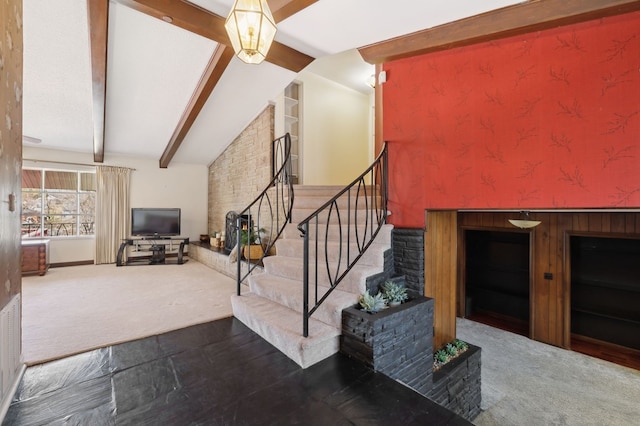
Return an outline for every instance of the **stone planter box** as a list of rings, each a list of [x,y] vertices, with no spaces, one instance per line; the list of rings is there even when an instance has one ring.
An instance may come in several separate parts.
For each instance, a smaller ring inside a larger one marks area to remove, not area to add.
[[[435,402],[444,407],[469,420],[473,419],[480,413],[481,395],[481,348],[470,344],[468,350],[445,365],[433,374],[433,386],[428,396]]]
[[[343,310],[342,321],[341,352],[366,364],[375,370],[403,383],[426,397],[471,421],[479,414],[481,398],[480,388],[481,380],[480,348],[472,345],[461,355],[433,374],[433,298],[418,297],[399,306],[371,314],[354,307]]]
[[[432,341],[433,307],[434,300],[421,296],[395,307],[371,314],[354,307],[343,310],[342,323],[341,352],[362,362],[380,372],[403,383],[421,393],[426,395],[431,387],[433,345]]]

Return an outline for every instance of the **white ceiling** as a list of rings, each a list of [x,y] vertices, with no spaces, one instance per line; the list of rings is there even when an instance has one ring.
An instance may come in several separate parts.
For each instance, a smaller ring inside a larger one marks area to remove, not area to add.
[[[117,154],[159,159],[163,152],[216,46],[215,42],[110,1],[105,136],[105,158]],[[86,0],[29,0],[24,2],[24,89],[23,134],[42,140],[41,147],[82,152],[93,152],[93,134],[91,80]],[[369,90],[362,80],[373,72],[354,49],[388,39],[520,2],[512,0],[406,0],[399,2],[384,0],[322,0],[279,23],[276,40],[318,59],[309,66],[308,70],[364,93]],[[214,160],[255,116],[296,77],[295,73],[266,62],[259,65],[246,65],[234,57],[173,159],[177,162],[207,164]],[[192,0],[193,3],[221,16],[227,15],[235,0]]]

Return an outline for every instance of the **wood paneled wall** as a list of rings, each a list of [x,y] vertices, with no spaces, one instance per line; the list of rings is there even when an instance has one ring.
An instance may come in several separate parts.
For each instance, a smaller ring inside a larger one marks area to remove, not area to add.
[[[530,337],[539,341],[567,348],[570,346],[570,284],[569,235],[618,236],[640,236],[640,213],[632,212],[537,213],[532,211],[530,219],[543,221],[540,225],[528,231],[519,232],[531,232],[531,293]],[[507,220],[517,218],[520,214],[512,212],[465,212],[458,215],[458,245],[463,248],[464,229],[485,229],[517,231]],[[464,277],[459,268],[457,314],[463,316]],[[461,264],[464,253],[461,249],[451,255],[457,255],[456,264]],[[425,265],[431,265],[432,261],[425,256]],[[545,279],[545,273],[552,273],[552,279]]]
[[[433,346],[436,351],[456,337],[456,329],[457,249],[458,235],[457,226],[457,211],[427,211],[425,219],[426,226],[425,235],[425,287],[424,296],[434,298],[434,337]]]

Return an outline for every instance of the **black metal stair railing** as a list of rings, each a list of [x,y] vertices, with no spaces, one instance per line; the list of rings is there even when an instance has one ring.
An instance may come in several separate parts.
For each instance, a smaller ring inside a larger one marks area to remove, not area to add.
[[[294,196],[291,172],[291,139],[289,133],[272,142],[272,155],[273,177],[262,193],[242,211],[237,214],[234,232],[230,237],[236,239],[237,261],[237,294],[241,295],[241,284],[262,262],[265,256],[269,253],[284,230],[287,223],[291,223],[291,218]],[[260,246],[262,253],[254,258],[252,254],[243,260],[241,240],[243,232],[249,235],[255,235],[255,240],[249,242]]]
[[[321,207],[297,225],[304,239],[303,248],[303,335],[308,338],[309,330],[309,319],[351,270],[374,240],[387,220],[388,174],[387,147],[385,143],[380,154],[368,169]],[[324,265],[319,264],[322,259],[317,253],[324,253]],[[313,289],[313,300],[310,304],[310,285]],[[330,263],[330,252],[337,260]],[[326,276],[319,271],[323,266],[326,270]],[[330,231],[335,235],[330,241]],[[311,248],[315,255],[311,257]],[[320,288],[320,282],[326,289]]]

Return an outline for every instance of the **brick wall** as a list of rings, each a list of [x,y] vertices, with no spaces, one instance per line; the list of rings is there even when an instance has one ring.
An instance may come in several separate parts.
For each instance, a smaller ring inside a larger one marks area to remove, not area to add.
[[[239,211],[245,208],[265,187],[269,183],[271,176],[271,143],[274,138],[274,106],[270,105],[255,119],[245,129],[209,167],[208,182],[208,233],[223,231],[225,223],[225,216],[228,211]]]

